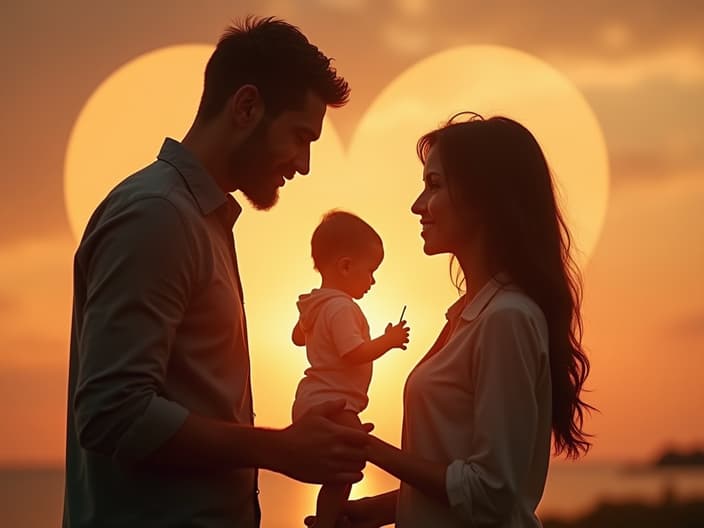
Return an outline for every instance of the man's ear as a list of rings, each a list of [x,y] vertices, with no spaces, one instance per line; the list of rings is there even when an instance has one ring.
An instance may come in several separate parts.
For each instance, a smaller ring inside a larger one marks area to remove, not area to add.
[[[242,86],[234,92],[228,101],[227,106],[230,120],[235,127],[241,129],[253,129],[259,122],[264,114],[264,103],[257,87],[251,84],[247,84]]]

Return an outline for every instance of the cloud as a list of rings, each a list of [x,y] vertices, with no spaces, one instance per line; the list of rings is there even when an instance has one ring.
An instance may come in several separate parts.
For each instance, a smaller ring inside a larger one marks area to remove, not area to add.
[[[396,7],[400,13],[406,16],[415,18],[423,16],[424,17],[428,16],[431,5],[430,0],[395,0]]]
[[[67,368],[65,364],[25,367],[0,364],[0,412],[7,423],[13,425],[4,429],[0,445],[0,464],[10,464],[14,466],[25,464],[33,465],[50,463],[59,465],[63,461],[66,420],[67,384]]]
[[[323,7],[343,12],[352,12],[365,10],[368,6],[368,0],[316,0]]]
[[[9,313],[17,307],[17,303],[15,299],[11,296],[0,293],[0,314],[4,314]]]
[[[598,58],[607,62],[646,56],[666,49],[686,49],[701,54],[704,49],[704,11],[697,0],[673,2],[661,0],[611,2],[606,0],[577,3],[555,4],[554,0],[540,0],[527,4],[520,0],[507,0],[481,4],[459,0],[449,0],[431,5],[426,0],[402,0],[370,4],[364,9],[358,8],[366,2],[320,0],[324,8],[311,16],[312,20],[331,23],[334,16],[344,13],[347,18],[346,25],[359,28],[366,44],[378,40],[390,45],[389,51],[405,52],[407,48],[395,46],[395,39],[388,39],[389,27],[396,33],[401,25],[405,34],[428,34],[427,44],[423,52],[432,52],[452,45],[467,44],[494,44],[515,47],[543,57],[567,57],[571,60]],[[351,10],[348,4],[354,4],[358,9]],[[344,7],[335,9],[339,2]]]
[[[415,56],[419,55],[428,48],[430,39],[427,31],[419,30],[415,30],[407,26],[400,24],[389,24],[383,31],[383,40],[389,48],[401,54]]]
[[[434,28],[436,34],[457,37],[475,42],[492,43],[504,43],[535,51],[557,50],[574,55],[638,55],[663,48],[683,46],[704,49],[704,33],[700,30],[704,23],[704,12],[699,1],[681,1],[674,4],[665,0],[658,0],[611,2],[606,0],[578,3],[555,4],[553,0],[541,0],[527,4],[519,0],[500,1],[481,5],[461,0],[454,0],[438,4],[423,14],[422,23],[425,27]],[[386,15],[392,20],[401,9]]]
[[[60,365],[67,364],[69,355],[69,327],[66,327],[63,336],[42,335],[42,324],[38,319],[32,333],[26,333],[10,336],[4,335],[0,337],[0,346],[2,350],[0,357],[0,369],[4,365],[11,365],[18,368],[34,368],[39,367],[43,368],[48,365]]]
[[[704,120],[704,80],[695,84],[688,83],[665,77],[643,80],[634,86],[591,86],[584,90],[587,99],[593,108],[604,131],[609,149],[614,179],[649,178],[668,178],[698,174],[704,177],[704,136],[701,132],[701,124]]]
[[[700,313],[693,313],[680,319],[667,327],[666,334],[674,337],[680,340],[687,340],[685,341],[698,340],[704,344],[704,309]],[[699,351],[704,353],[704,348]]]
[[[249,14],[280,16],[296,24],[325,52],[335,57],[340,72],[352,81],[352,104],[334,115],[342,137],[349,137],[364,109],[385,85],[413,62],[450,46],[470,44],[492,44],[515,47],[549,61],[572,78],[587,93],[596,94],[593,102],[606,131],[615,159],[638,158],[643,152],[657,152],[660,146],[678,133],[691,134],[691,125],[680,128],[703,102],[704,11],[699,1],[634,0],[557,3],[545,0],[530,3],[514,0],[480,4],[458,0],[432,3],[427,0],[397,0],[389,3],[354,0],[237,1],[215,0],[196,10],[191,2],[105,3],[80,0],[67,5],[42,0],[11,3],[5,11],[5,29],[0,35],[0,57],[12,82],[0,84],[3,118],[0,124],[0,140],[4,144],[3,176],[0,180],[0,245],[14,243],[26,237],[69,233],[63,200],[63,158],[73,124],[90,93],[117,67],[145,51],[176,43],[213,43],[230,20]],[[621,133],[630,121],[639,122],[643,108],[636,108],[628,94],[631,89],[640,102],[649,91],[640,85],[657,77],[669,80],[673,89],[651,90],[650,109],[661,108],[660,135],[650,135],[641,126],[630,130],[640,146],[635,156]],[[682,160],[697,161],[694,140],[684,138]],[[694,112],[680,102],[682,95],[690,97]],[[169,8],[170,24],[163,25],[163,9]],[[668,168],[674,163],[664,156]]]
[[[563,68],[572,80],[582,86],[598,86],[618,88],[631,88],[642,82],[647,82],[656,79],[667,79],[673,83],[689,85],[698,85],[704,82],[704,53],[696,48],[677,48],[663,49],[659,51],[633,57],[601,58],[597,56],[574,60],[569,64],[565,64]]]
[[[234,19],[250,13],[261,14],[271,3],[240,0],[234,10],[232,2],[225,0],[210,1],[206,8],[182,1],[104,3],[80,0],[66,4],[39,0],[12,3],[3,8],[3,30],[0,34],[0,58],[4,67],[4,77],[12,81],[0,83],[3,118],[0,122],[0,139],[3,145],[3,175],[0,179],[0,245],[14,243],[26,237],[69,233],[63,200],[63,177],[64,155],[72,127],[83,105],[94,89],[115,69],[138,55],[166,45],[186,43],[214,43],[224,28]],[[169,11],[169,24],[164,24],[164,9]],[[118,156],[120,145],[116,139],[115,148]]]
[[[65,358],[71,318],[72,284],[72,259],[74,243],[70,236],[38,238],[0,248],[0,300],[9,300],[10,305],[5,304],[0,321],[0,363],[5,362],[20,364],[50,362],[57,362],[57,358]]]

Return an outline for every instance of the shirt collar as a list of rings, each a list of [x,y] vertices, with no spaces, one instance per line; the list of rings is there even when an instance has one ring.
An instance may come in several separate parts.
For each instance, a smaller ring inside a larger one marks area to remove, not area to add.
[[[479,316],[488,304],[500,290],[505,288],[511,283],[510,278],[507,274],[502,272],[495,275],[486,283],[468,304],[466,302],[466,294],[462,296],[454,303],[449,307],[446,313],[446,318],[451,321],[456,319],[460,316],[467,321],[473,321]]]
[[[226,196],[226,203],[223,208],[223,222],[226,227],[231,230],[233,228],[236,221],[242,212],[242,208],[232,195],[228,193]]]
[[[179,141],[166,137],[157,158],[170,164],[182,175],[201,212],[205,216],[224,206],[223,218],[232,227],[243,209],[230,194],[224,192],[218,187],[213,178],[191,152],[186,149]]]

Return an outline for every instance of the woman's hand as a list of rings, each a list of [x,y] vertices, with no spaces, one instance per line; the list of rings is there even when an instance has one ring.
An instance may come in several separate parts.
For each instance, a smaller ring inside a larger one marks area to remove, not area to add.
[[[370,434],[370,439],[367,449],[368,461],[404,482],[416,488],[428,496],[438,500],[441,504],[449,505],[445,483],[445,476],[447,468],[447,464],[427,460],[399,449]]]
[[[356,500],[347,501],[342,513],[336,524],[336,528],[378,528],[389,525],[394,523],[395,519],[396,504],[398,490],[379,495]],[[310,516],[305,518],[304,522],[306,526],[314,526],[315,520],[315,516]]]

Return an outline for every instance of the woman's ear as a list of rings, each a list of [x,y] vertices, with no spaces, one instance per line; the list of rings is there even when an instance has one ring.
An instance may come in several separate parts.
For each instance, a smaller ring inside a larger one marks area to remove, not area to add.
[[[251,84],[247,84],[242,86],[234,92],[228,101],[227,107],[228,111],[228,116],[232,124],[239,129],[253,129],[259,122],[262,118],[265,110],[263,101],[257,87]]]

